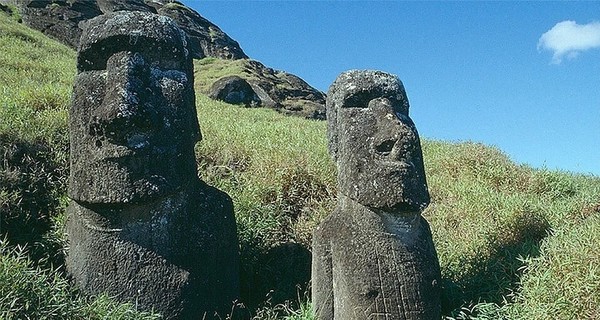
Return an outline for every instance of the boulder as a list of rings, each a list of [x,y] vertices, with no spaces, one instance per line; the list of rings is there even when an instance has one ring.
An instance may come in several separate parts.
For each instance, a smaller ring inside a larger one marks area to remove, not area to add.
[[[208,94],[210,98],[232,104],[242,104],[246,106],[256,106],[260,105],[261,101],[259,97],[247,81],[237,76],[230,76],[219,79],[212,85]]]
[[[219,83],[224,79],[234,76],[244,79],[250,85],[260,101],[259,106],[272,108],[284,114],[298,116],[311,119],[325,119],[325,95],[297,76],[270,68],[258,61],[247,59],[241,59],[233,61],[227,61],[220,59],[207,58],[202,60],[196,65],[197,85],[201,92],[211,96],[213,84]],[[203,74],[217,74],[223,69],[236,70],[234,74],[223,74],[213,78],[202,77]],[[232,68],[223,68],[227,64]]]

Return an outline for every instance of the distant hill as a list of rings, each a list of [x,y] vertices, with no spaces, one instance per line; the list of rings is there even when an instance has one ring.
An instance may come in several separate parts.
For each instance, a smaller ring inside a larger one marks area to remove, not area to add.
[[[195,59],[210,58],[211,63],[203,62],[202,72],[196,76],[202,82],[202,86],[209,86],[213,93],[211,97],[233,103],[237,103],[248,106],[273,108],[285,114],[317,119],[325,119],[325,95],[298,77],[283,71],[276,71],[257,61],[250,60],[238,43],[230,37],[217,26],[192,9],[177,1],[155,0],[0,0],[0,3],[9,4],[17,10],[23,23],[75,49],[78,44],[85,21],[101,14],[121,10],[150,12],[170,17],[187,33],[190,40],[189,49]],[[244,92],[240,92],[239,86],[213,84],[231,74],[227,74],[220,78],[214,77],[224,65],[230,64],[239,65],[242,59],[246,71],[235,75],[249,83]],[[240,101],[226,98],[229,97],[250,96],[250,99]],[[211,83],[207,83],[204,72],[211,75]],[[223,61],[215,63],[215,58]]]

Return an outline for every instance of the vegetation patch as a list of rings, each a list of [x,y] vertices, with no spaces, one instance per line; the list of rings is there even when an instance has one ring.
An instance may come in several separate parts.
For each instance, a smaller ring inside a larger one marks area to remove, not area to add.
[[[600,318],[600,296],[598,292],[600,285],[600,252],[597,247],[600,242],[600,215],[596,213],[577,227],[569,230],[559,230],[543,244],[539,256],[529,258],[525,261],[526,265],[522,279],[522,288],[516,295],[516,303],[507,306],[509,319],[596,319]]]
[[[214,82],[224,77],[231,76],[238,76],[246,80],[250,80],[250,74],[246,67],[247,59],[228,60],[211,57],[207,57],[202,59],[194,61],[195,71],[195,88],[202,93],[207,93]]]
[[[23,247],[10,245],[5,241],[0,241],[0,319],[10,320],[25,319],[92,319],[149,320],[160,319],[159,315],[136,311],[134,306],[127,304],[119,304],[105,295],[92,299],[85,299],[79,296],[76,291],[62,275],[58,269],[42,269],[30,260],[26,251]]]

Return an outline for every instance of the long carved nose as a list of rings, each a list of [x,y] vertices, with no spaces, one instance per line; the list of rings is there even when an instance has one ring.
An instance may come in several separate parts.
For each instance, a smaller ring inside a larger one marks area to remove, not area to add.
[[[418,136],[414,124],[410,118],[401,114],[397,116],[399,117],[400,121],[397,122],[396,132],[397,138],[391,150],[390,155],[392,159],[404,162],[407,164],[411,164],[411,156],[415,148],[419,143]]]
[[[418,143],[418,138],[414,124],[408,116],[400,112],[398,108],[389,100],[385,98],[373,99],[368,105],[377,113],[378,125],[378,133],[376,149],[377,153],[382,155],[393,161],[400,161],[410,164],[410,155],[416,143]]]
[[[130,131],[135,129],[148,126],[146,117],[144,115],[143,103],[140,96],[145,88],[145,81],[148,77],[148,70],[142,57],[138,54],[130,52],[120,52],[110,57],[107,62],[106,87],[105,97],[102,104],[96,111],[93,118],[94,123],[93,125],[97,134],[104,135],[109,139],[115,142],[123,142]]]

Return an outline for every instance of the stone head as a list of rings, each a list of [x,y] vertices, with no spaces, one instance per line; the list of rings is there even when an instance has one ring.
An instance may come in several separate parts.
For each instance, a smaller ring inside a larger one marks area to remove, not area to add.
[[[379,71],[352,70],[341,74],[330,87],[327,97],[327,108],[329,151],[336,162],[338,171],[338,187],[340,193],[370,208],[394,212],[419,212],[429,204],[430,197],[428,192],[419,137],[415,125],[408,115],[409,103],[402,83],[396,76]]]
[[[71,172],[69,186],[69,196],[82,203],[119,204],[151,200],[175,192],[196,177],[196,166],[193,147],[200,137],[195,106],[193,67],[191,57],[186,48],[186,34],[169,18],[150,13],[121,11],[100,16],[86,22],[78,50],[77,73],[70,112],[71,154]]]

